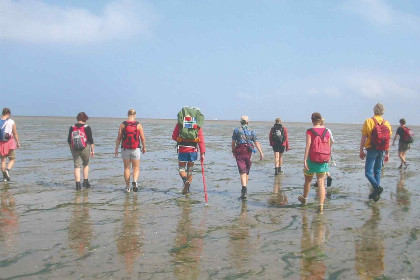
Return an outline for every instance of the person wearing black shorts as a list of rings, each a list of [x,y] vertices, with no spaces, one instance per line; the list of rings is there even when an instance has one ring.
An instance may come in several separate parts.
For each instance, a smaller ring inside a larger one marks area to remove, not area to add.
[[[289,146],[288,137],[288,132],[286,127],[282,125],[281,119],[280,118],[276,118],[274,126],[271,129],[269,134],[269,138],[270,146],[272,146],[274,152],[275,158],[275,175],[283,174],[283,171],[281,169],[282,162],[282,158],[284,151],[286,151],[290,150]]]
[[[409,163],[407,163],[405,156],[406,156],[406,152],[410,149],[410,143],[405,142],[403,137],[404,137],[406,126],[405,128],[406,122],[407,121],[403,118],[399,120],[400,126],[397,130],[393,140],[393,144],[391,145],[395,146],[395,142],[398,135],[399,136],[398,151],[398,155],[401,161],[401,163],[399,167],[399,169],[404,169],[404,170],[408,167]]]

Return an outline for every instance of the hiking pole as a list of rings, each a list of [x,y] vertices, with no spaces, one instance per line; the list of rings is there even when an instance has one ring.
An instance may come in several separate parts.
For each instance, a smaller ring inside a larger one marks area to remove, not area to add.
[[[205,199],[206,205],[204,206],[208,206],[208,202],[207,189],[205,179],[204,163],[203,159],[199,160],[201,161],[201,166],[203,181],[204,189]]]

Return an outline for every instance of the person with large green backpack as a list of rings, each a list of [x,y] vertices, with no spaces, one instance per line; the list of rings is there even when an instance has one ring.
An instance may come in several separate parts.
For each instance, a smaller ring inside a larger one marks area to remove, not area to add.
[[[203,163],[205,156],[205,143],[202,128],[204,121],[204,117],[199,108],[193,107],[183,107],[179,112],[177,116],[177,123],[173,132],[172,139],[177,142],[178,161],[179,169],[179,174],[183,182],[183,187],[182,194],[186,195],[189,193],[189,189],[193,178],[193,166],[198,157],[198,150],[200,153],[200,159]]]

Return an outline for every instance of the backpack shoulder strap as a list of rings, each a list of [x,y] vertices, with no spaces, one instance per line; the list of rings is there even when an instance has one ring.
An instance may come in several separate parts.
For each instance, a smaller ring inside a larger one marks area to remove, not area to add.
[[[328,130],[326,127],[322,135],[322,138],[324,138],[326,134],[328,131]]]
[[[375,125],[380,125],[381,126],[385,124],[385,119],[383,119],[381,124],[379,124],[379,123],[374,116],[373,118],[372,116],[373,122],[374,120]]]
[[[314,134],[314,135],[322,137],[312,128],[311,128],[307,130],[310,131]]]

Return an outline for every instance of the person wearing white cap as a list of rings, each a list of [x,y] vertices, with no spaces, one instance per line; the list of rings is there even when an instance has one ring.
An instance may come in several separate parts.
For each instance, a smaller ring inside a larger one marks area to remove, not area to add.
[[[247,185],[249,176],[249,172],[252,164],[251,160],[252,152],[255,152],[255,146],[260,154],[260,159],[261,161],[264,157],[262,150],[254,131],[248,128],[248,124],[249,120],[248,116],[242,116],[240,122],[241,126],[235,129],[232,136],[232,151],[233,155],[236,159],[238,168],[240,175],[242,187],[241,192],[241,198],[246,200],[247,194]]]

